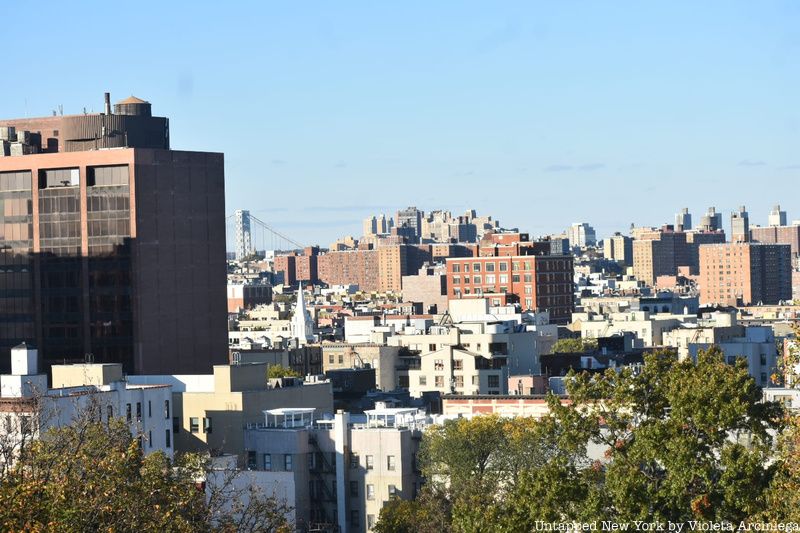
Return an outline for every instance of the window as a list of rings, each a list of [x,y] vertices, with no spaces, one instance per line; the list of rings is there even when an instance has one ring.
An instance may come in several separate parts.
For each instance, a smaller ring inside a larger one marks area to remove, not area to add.
[[[426,386],[427,384],[427,377],[423,375],[419,376],[419,385],[422,386]]]
[[[165,419],[169,420],[170,416],[170,404],[169,400],[165,400],[164,405],[164,411]]]
[[[766,366],[767,364],[767,359],[766,354],[760,354],[760,365],[762,366]]]
[[[459,276],[453,276],[452,279],[452,283],[456,285],[460,284],[461,282],[461,277]]]
[[[152,416],[152,403],[149,399],[148,401],[148,417],[151,418]]]
[[[343,354],[339,354],[338,357],[338,362],[339,364],[343,364],[344,360]]]
[[[169,429],[165,429],[165,444],[166,448],[170,448],[171,446],[171,433]]]
[[[137,402],[136,405],[136,415],[137,421],[141,421],[142,415],[142,407],[141,402]]]
[[[506,274],[501,274],[499,277],[499,282],[502,284],[508,283],[508,275]]]
[[[435,386],[439,388],[443,388],[444,386],[444,380],[443,376],[439,375],[438,375],[436,376],[435,377]]]
[[[477,275],[473,277],[473,284],[474,284],[478,285],[482,283],[482,279],[480,275]]]
[[[375,498],[375,494],[374,485],[372,484],[367,484],[366,487],[366,496],[367,500],[374,500]]]
[[[199,431],[199,418],[197,417],[190,417],[190,432],[193,433],[198,433]]]
[[[387,458],[387,470],[392,471],[394,471],[396,468],[395,456],[393,455],[388,455]]]
[[[473,263],[473,272],[480,272],[481,270],[481,264],[479,263]]]
[[[291,454],[285,454],[284,457],[284,467],[285,471],[292,471],[293,462],[293,458]]]
[[[370,470],[374,469],[373,455],[367,455],[366,458],[366,470]]]
[[[153,447],[152,430],[148,431],[148,447],[152,448]]]
[[[358,481],[350,481],[350,496],[353,496],[357,497],[358,495]]]
[[[267,454],[263,454],[263,458],[264,470],[267,471],[271,471],[272,469],[272,463],[271,454],[265,453]]]
[[[375,529],[374,528],[376,524],[375,519],[375,515],[371,514],[367,515],[367,526],[369,530]]]
[[[455,376],[455,387],[459,388],[463,388],[463,376],[459,375],[457,376]]]
[[[211,433],[212,431],[212,419],[209,417],[205,417],[203,420],[203,432],[206,433]]]
[[[453,361],[453,370],[462,370],[463,368],[463,360],[459,359],[457,359]]]
[[[350,452],[350,467],[353,468],[358,468],[359,464],[359,457],[357,453]]]
[[[435,351],[436,349],[436,344],[434,343],[430,343],[428,347],[428,351]]]
[[[130,423],[132,420],[132,411],[131,404],[129,403],[127,404],[126,405],[126,421]]]
[[[112,405],[108,405],[107,408],[107,420],[110,421],[113,417],[113,407]]]
[[[329,364],[333,364],[334,362],[334,356],[331,352],[329,355]]]
[[[499,262],[499,271],[503,272],[508,270],[508,263],[501,262],[500,264]]]
[[[256,452],[254,451],[248,451],[247,454],[247,468],[250,469],[255,469],[256,467]]]
[[[310,470],[314,470],[316,466],[315,455],[313,452],[309,452],[307,456],[308,462],[308,469]]]
[[[493,284],[496,282],[496,278],[495,275],[491,274],[487,274],[485,277],[485,280],[486,284]]]
[[[351,510],[350,518],[351,526],[356,527],[360,526],[359,525],[359,511],[357,510]]]
[[[488,272],[494,272],[495,270],[495,264],[493,263],[486,263],[485,266],[485,271]]]
[[[24,416],[20,416],[20,430],[23,435],[28,435],[32,433],[32,421],[31,416],[27,416],[23,415]]]
[[[460,266],[460,264],[456,263],[455,262],[452,266],[452,272],[454,273],[458,273],[461,271]]]
[[[520,275],[518,274],[513,274],[512,277],[512,282],[516,283],[520,282]]]
[[[442,359],[436,359],[434,362],[434,369],[437,370],[444,370],[444,363]]]
[[[180,418],[178,417],[173,417],[172,420],[173,429],[173,433],[176,434],[180,431]]]
[[[397,490],[395,485],[391,485],[391,483],[388,487],[388,491],[390,496],[394,496],[397,494]]]
[[[489,375],[488,378],[488,386],[491,388],[499,388],[500,384],[500,380],[498,375]]]

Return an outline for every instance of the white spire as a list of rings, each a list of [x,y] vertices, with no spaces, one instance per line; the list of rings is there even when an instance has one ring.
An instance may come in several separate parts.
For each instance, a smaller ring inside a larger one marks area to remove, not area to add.
[[[311,317],[306,308],[302,283],[299,283],[297,294],[297,299],[295,308],[291,323],[292,337],[297,338],[300,345],[304,345],[314,340],[313,333],[313,323]]]

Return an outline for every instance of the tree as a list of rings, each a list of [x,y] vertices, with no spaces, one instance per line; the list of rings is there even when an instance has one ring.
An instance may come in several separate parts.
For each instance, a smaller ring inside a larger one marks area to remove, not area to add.
[[[722,351],[715,347],[698,353],[697,362],[679,361],[668,352],[660,352],[646,357],[642,371],[638,375],[629,369],[592,376],[586,373],[575,376],[567,390],[574,402],[570,409],[597,423],[592,439],[607,448],[607,461],[602,482],[608,507],[603,514],[624,521],[652,519],[677,522],[693,519],[742,520],[757,513],[765,504],[765,493],[775,469],[769,463],[773,441],[769,430],[779,429],[781,412],[779,405],[761,402],[761,391],[748,372],[746,362],[740,359],[735,365],[725,364]]]
[[[589,338],[564,338],[555,342],[552,348],[552,353],[586,353],[597,349],[597,339]]]
[[[602,374],[571,374],[567,384],[570,400],[563,402],[553,395],[548,395],[549,414],[541,419],[486,416],[448,421],[425,431],[420,451],[420,463],[427,482],[418,501],[393,504],[380,518],[381,531],[435,528],[444,531],[533,531],[537,520],[560,522],[610,520],[621,522],[648,520],[680,522],[699,519],[739,521],[761,516],[788,490],[800,495],[800,438],[794,437],[782,462],[773,463],[773,431],[781,429],[783,412],[778,404],[761,402],[761,393],[743,360],[729,366],[718,347],[699,352],[696,361],[680,361],[668,350],[647,355],[643,367],[609,370]],[[793,507],[780,516],[796,516],[798,506],[792,496]],[[433,516],[438,524],[427,521]]]
[[[289,367],[285,367],[279,364],[268,365],[267,376],[268,379],[273,379],[285,377],[302,377],[301,374]]]
[[[69,426],[52,428],[26,448],[0,480],[0,528],[4,531],[172,531],[176,532],[225,531],[289,531],[285,516],[286,508],[274,499],[259,497],[240,506],[234,494],[222,505],[221,498],[206,494],[199,484],[208,471],[208,460],[195,454],[178,455],[174,461],[160,451],[144,456],[141,447],[141,436],[132,435],[126,422],[115,418],[107,424],[92,421],[90,416],[82,416]]]
[[[776,457],[776,473],[767,493],[767,508],[761,519],[777,522],[800,522],[800,414],[789,411],[785,418],[786,430],[779,436]],[[794,340],[789,346],[781,359],[779,367],[782,374],[782,381],[788,386],[795,389],[800,388],[798,381],[798,370],[800,370],[800,348]],[[796,338],[800,337],[800,328],[796,324],[793,328]]]

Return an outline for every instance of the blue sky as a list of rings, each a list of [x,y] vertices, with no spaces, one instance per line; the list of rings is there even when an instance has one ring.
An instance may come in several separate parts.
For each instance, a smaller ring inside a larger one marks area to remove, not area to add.
[[[727,215],[740,204],[746,204],[753,223],[765,223],[770,205],[780,202],[791,218],[800,218],[796,181],[800,174],[800,1],[532,2],[405,1],[401,2],[138,2],[129,5],[104,2],[2,2],[0,15],[5,20],[1,117],[47,115],[61,103],[66,114],[102,108],[102,92],[111,91],[113,101],[132,94],[152,101],[154,114],[170,117],[172,148],[225,152],[228,213],[242,207],[303,243],[327,244],[341,234],[358,234],[364,216],[409,205],[462,211],[470,207],[537,235],[559,231],[574,221],[590,221],[601,236],[630,226],[670,222],[680,207],[690,207],[696,222],[710,204]]]

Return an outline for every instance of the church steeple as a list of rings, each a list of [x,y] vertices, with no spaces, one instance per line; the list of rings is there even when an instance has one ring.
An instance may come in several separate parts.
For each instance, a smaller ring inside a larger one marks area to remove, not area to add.
[[[302,283],[298,284],[296,305],[294,311],[291,322],[292,337],[298,339],[299,345],[304,345],[314,341],[313,330],[313,323],[311,317],[306,308]]]

